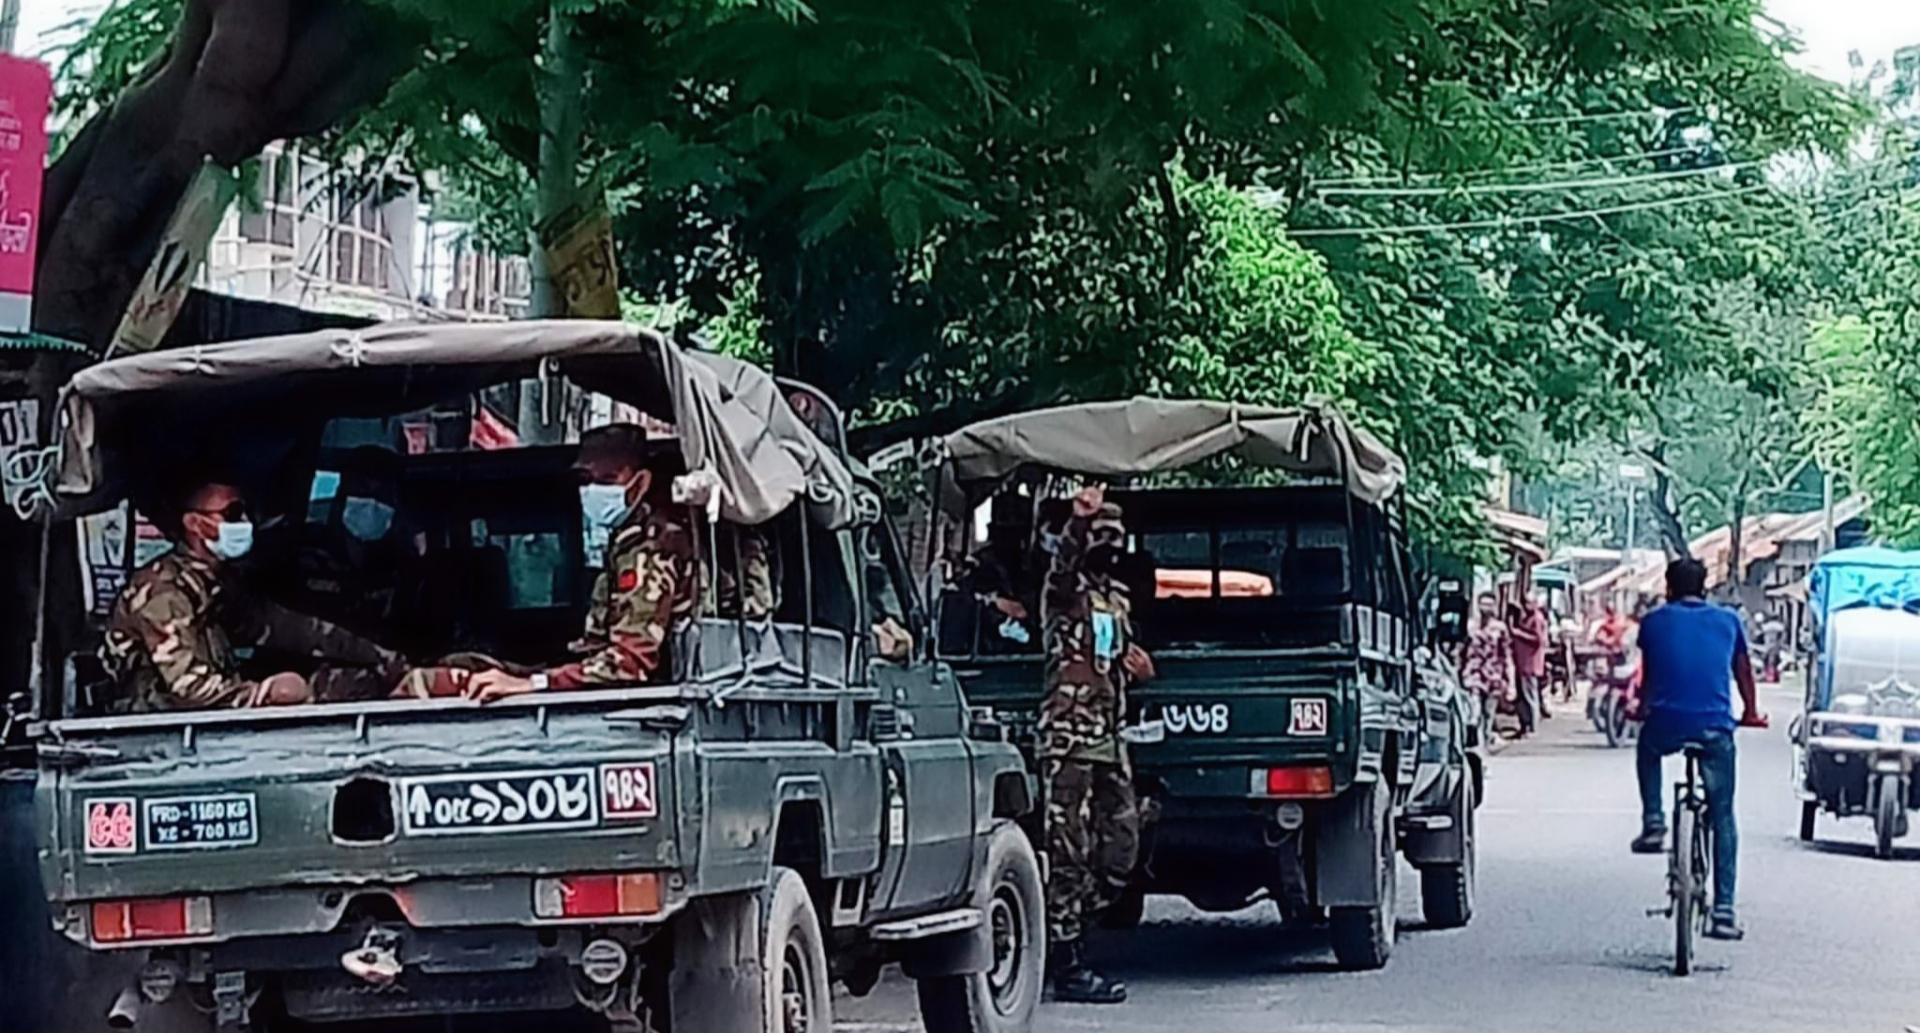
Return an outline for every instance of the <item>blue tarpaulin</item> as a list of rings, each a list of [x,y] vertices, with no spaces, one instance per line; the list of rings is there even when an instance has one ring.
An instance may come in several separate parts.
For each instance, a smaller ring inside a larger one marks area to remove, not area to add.
[[[1814,619],[1823,625],[1827,616],[1838,611],[1859,606],[1899,609],[1920,608],[1920,551],[1905,551],[1879,547],[1862,547],[1835,551],[1819,558],[1811,576],[1810,599]]]

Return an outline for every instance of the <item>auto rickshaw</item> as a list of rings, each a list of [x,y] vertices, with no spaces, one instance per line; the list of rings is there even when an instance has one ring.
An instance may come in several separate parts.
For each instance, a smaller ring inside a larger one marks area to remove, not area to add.
[[[1803,801],[1799,832],[1802,841],[1814,839],[1816,815],[1822,810],[1840,817],[1868,815],[1874,822],[1876,856],[1892,857],[1895,841],[1909,833],[1909,811],[1920,805],[1913,772],[1920,754],[1920,611],[1920,552],[1873,548],[1843,549],[1820,559],[1813,570],[1810,596],[1817,654],[1810,673],[1804,713],[1793,727],[1797,787]]]

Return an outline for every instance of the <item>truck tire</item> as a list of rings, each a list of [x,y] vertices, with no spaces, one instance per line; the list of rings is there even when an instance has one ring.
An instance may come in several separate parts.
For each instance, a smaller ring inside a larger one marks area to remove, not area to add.
[[[992,942],[991,968],[979,973],[917,980],[918,1001],[926,1033],[1022,1033],[1029,1029],[1043,990],[1046,938],[1044,889],[1037,856],[1025,833],[1010,820],[997,825],[987,851],[987,860],[974,891],[973,906],[981,910]]]
[[[1437,929],[1464,928],[1470,921],[1474,911],[1477,841],[1475,822],[1476,797],[1472,778],[1463,779],[1451,815],[1461,830],[1462,859],[1457,863],[1428,865],[1421,869],[1421,891],[1424,916],[1427,926]]]
[[[824,939],[808,890],[801,876],[790,868],[773,867],[770,882],[761,895],[762,945],[761,972],[764,986],[763,1033],[826,1033],[833,1028],[831,977],[826,957]]]
[[[1133,930],[1141,924],[1144,915],[1145,893],[1136,889],[1128,889],[1121,892],[1117,898],[1100,914],[1099,921],[1102,928],[1110,930]]]
[[[1376,807],[1375,846],[1371,856],[1376,882],[1376,903],[1368,906],[1332,907],[1329,921],[1332,945],[1339,967],[1346,970],[1375,970],[1385,966],[1391,955],[1396,935],[1398,876],[1398,856],[1396,846],[1396,818],[1390,802],[1383,811]],[[1387,790],[1376,786],[1376,794]]]
[[[1815,838],[1816,822],[1819,804],[1815,801],[1803,801],[1799,825],[1799,839],[1803,842],[1813,842]]]
[[[737,1030],[743,1033],[821,1033],[832,1028],[831,986],[823,936],[804,880],[792,869],[775,866],[761,890],[694,898],[672,922],[672,969],[667,978],[668,1028]]]
[[[1875,856],[1880,859],[1891,859],[1894,855],[1894,842],[1901,834],[1905,808],[1904,778],[1896,774],[1881,774],[1877,782],[1876,807],[1874,826],[1876,839]]]

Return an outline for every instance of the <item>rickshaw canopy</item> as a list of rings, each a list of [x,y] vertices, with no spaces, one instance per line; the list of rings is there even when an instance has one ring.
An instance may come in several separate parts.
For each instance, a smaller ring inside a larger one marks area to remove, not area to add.
[[[1252,465],[1340,481],[1356,497],[1376,506],[1393,496],[1405,482],[1405,462],[1372,434],[1348,422],[1331,407],[1317,405],[1285,409],[1220,401],[1137,398],[1129,400],[1060,406],[983,421],[949,434],[944,443],[952,505],[970,503],[1016,472],[1028,467],[1094,477],[1125,477],[1182,470],[1219,456],[1233,456]]]
[[[685,350],[654,331],[615,322],[574,320],[431,324],[394,323],[150,352],[103,362],[77,373],[63,393],[56,500],[69,516],[98,511],[118,502],[131,476],[168,456],[169,437],[185,429],[227,428],[242,434],[251,420],[282,425],[324,421],[336,416],[394,416],[467,396],[478,389],[516,380],[557,374],[673,424],[688,470],[710,470],[722,485],[721,515],[742,524],[761,524],[805,496],[816,520],[836,528],[855,521],[853,478],[844,461],[795,414],[774,379],[763,370],[727,356]]]
[[[1908,551],[1879,547],[1860,547],[1831,552],[1817,560],[1811,575],[1810,606],[1816,620],[1824,623],[1834,614],[1842,610],[1863,606],[1887,609],[1908,609],[1920,604],[1920,551]]]
[[[1810,605],[1821,647],[1808,704],[1816,711],[1831,706],[1836,694],[1860,693],[1868,686],[1889,679],[1910,682],[1920,681],[1920,594],[1920,553],[1879,547],[1865,547],[1834,551],[1818,559],[1811,576]]]

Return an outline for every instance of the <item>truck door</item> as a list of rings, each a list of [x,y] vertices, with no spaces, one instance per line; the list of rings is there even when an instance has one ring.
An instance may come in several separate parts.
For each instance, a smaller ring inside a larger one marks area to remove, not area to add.
[[[868,668],[869,679],[892,718],[877,737],[889,775],[885,834],[890,863],[898,855],[899,865],[881,887],[880,907],[888,911],[925,906],[952,898],[967,886],[972,859],[975,800],[971,752],[966,735],[966,720],[955,678],[927,658],[922,642],[908,656],[900,659],[874,658]],[[867,571],[866,593],[872,624],[893,619],[901,628],[922,629],[896,545],[886,524],[860,530],[862,559]]]

